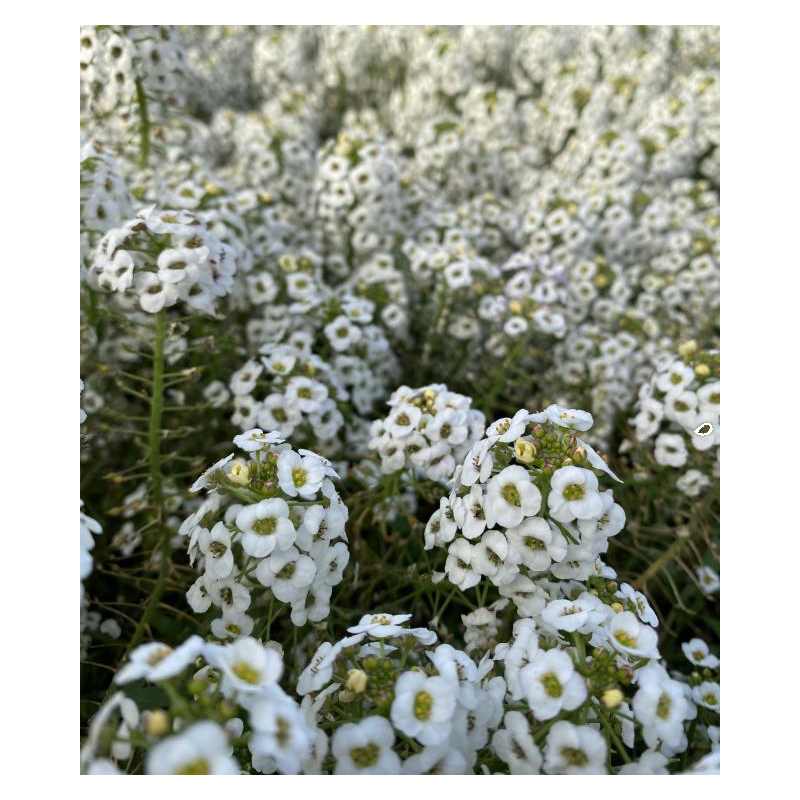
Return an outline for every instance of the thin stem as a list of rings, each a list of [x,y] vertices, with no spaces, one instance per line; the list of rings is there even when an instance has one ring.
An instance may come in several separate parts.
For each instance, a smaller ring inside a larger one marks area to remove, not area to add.
[[[147,98],[144,89],[141,77],[137,77],[135,81],[138,111],[140,118],[140,151],[141,167],[146,168],[148,159],[150,140],[150,122],[147,105]]]
[[[626,763],[631,763],[631,759],[624,746],[613,727],[604,710],[600,709],[598,716],[601,723],[606,730],[613,741],[618,752]]]
[[[151,505],[155,512],[158,532],[160,537],[161,563],[156,582],[144,611],[130,641],[126,655],[138,645],[153,614],[160,603],[170,568],[171,555],[169,530],[163,525],[164,518],[163,497],[163,477],[161,469],[161,455],[160,446],[163,397],[164,347],[166,332],[166,319],[165,312],[162,308],[156,315],[150,423],[148,442],[148,455],[151,499]]]

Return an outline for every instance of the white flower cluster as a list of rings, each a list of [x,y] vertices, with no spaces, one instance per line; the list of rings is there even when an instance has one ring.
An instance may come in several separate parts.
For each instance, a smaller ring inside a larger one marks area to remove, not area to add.
[[[319,150],[313,190],[315,209],[319,219],[318,237],[320,247],[342,253],[346,252],[348,242],[353,251],[361,256],[391,249],[394,234],[399,231],[400,193],[398,169],[384,144],[379,141],[364,141],[341,134],[336,142]],[[345,262],[340,262],[345,276],[349,270]]]
[[[153,206],[144,209],[121,227],[108,231],[99,242],[89,276],[101,288],[122,293],[131,289],[142,311],[154,313],[183,301],[193,310],[214,316],[216,299],[227,294],[233,284],[236,270],[236,258],[232,249],[207,230],[202,221],[193,212],[160,210]]]
[[[397,362],[383,328],[373,323],[374,302],[345,291],[334,292],[325,288],[319,276],[295,267],[297,260],[287,252],[279,260],[281,271],[277,280],[267,271],[246,276],[253,283],[250,293],[261,292],[271,299],[263,319],[251,319],[248,325],[249,339],[258,350],[259,359],[251,359],[234,373],[227,388],[217,381],[205,389],[206,398],[215,406],[224,406],[232,393],[234,406],[233,423],[241,428],[257,425],[310,445],[333,457],[342,450],[340,432],[352,437],[360,426],[365,427],[364,415],[370,412],[378,399],[386,396],[390,380],[395,378]],[[298,260],[307,263],[316,256],[307,250]],[[343,408],[351,424],[344,432]]]
[[[88,142],[81,147],[81,271],[82,277],[86,277],[85,262],[98,239],[110,229],[118,227],[133,216],[133,201],[114,157],[93,142]]]
[[[669,619],[700,638],[659,641],[656,630],[670,571],[682,565],[712,616],[720,587],[718,567],[720,199],[719,194],[719,28],[702,26],[343,26],[83,26],[81,30],[81,298],[83,406],[100,413],[82,440],[83,498],[109,533],[114,569],[91,568],[98,523],[81,512],[81,643],[86,701],[104,700],[89,726],[81,760],[82,772],[424,774],[658,774],[719,771],[719,662],[714,620],[697,616],[687,627],[683,600]],[[196,574],[182,585],[200,636],[133,647],[120,666],[118,640],[133,608],[136,643],[146,630],[189,630],[175,607],[160,601],[185,575],[184,548]],[[195,481],[189,501],[178,487],[203,445],[239,433],[236,447]],[[132,435],[161,413],[161,444],[149,447],[149,483],[129,455],[145,437]],[[140,680],[160,685],[161,708],[137,708]],[[152,313],[167,373],[163,388],[145,343],[153,341]],[[597,449],[611,453],[619,441],[621,487]],[[345,631],[347,609],[383,608]],[[88,605],[105,591],[114,617],[106,619]],[[347,542],[349,511],[354,565],[350,585],[339,586],[351,555]],[[112,668],[126,690],[105,700]],[[632,521],[628,542],[613,546],[628,512]],[[302,703],[278,686],[285,671]]]
[[[192,636],[175,649],[160,642],[153,642],[137,647],[114,680],[120,686],[141,679],[155,683],[177,679],[200,659],[207,663],[194,672],[186,688],[197,696],[216,690],[227,703],[228,714],[217,720],[176,716],[170,729],[163,711],[141,714],[133,701],[118,694],[112,697],[93,722],[88,740],[81,753],[82,766],[90,773],[100,770],[117,773],[108,760],[97,757],[99,734],[122,701],[122,719],[116,731],[118,741],[111,747],[114,759],[128,758],[133,750],[127,739],[131,729],[153,742],[145,763],[147,773],[184,775],[239,774],[242,768],[233,754],[232,742],[247,730],[248,762],[255,771],[267,774],[279,771],[285,774],[318,773],[328,749],[327,737],[316,725],[314,712],[308,702],[302,707],[283,690],[278,683],[283,672],[282,653],[271,644],[265,646],[249,636],[224,645],[205,642],[198,636]]]
[[[145,96],[145,100],[164,96],[175,91],[185,73],[185,54],[175,26],[80,26],[80,67],[82,103],[93,113],[102,115],[121,107],[128,111]]]
[[[543,412],[532,414],[523,409],[510,418],[499,419],[486,429],[486,437],[475,443],[455,473],[453,487],[425,528],[425,548],[448,546],[448,557],[445,569],[448,579],[464,591],[486,577],[525,614],[529,615],[544,595],[533,579],[551,575],[559,579],[584,580],[595,571],[598,557],[608,549],[608,539],[624,527],[625,513],[614,501],[612,491],[599,488],[598,476],[605,472],[615,478],[601,457],[573,432],[590,430],[593,418],[585,412],[553,405]]]
[[[297,694],[313,698],[313,705],[322,712],[335,700],[346,705],[358,700],[362,717],[358,722],[341,724],[331,739],[331,751],[336,760],[335,774],[465,774],[472,770],[478,752],[488,744],[489,732],[501,723],[505,681],[500,677],[487,677],[494,663],[487,656],[477,665],[467,654],[445,643],[426,651],[436,643],[437,635],[427,628],[406,628],[410,614],[393,615],[380,612],[364,615],[358,624],[348,629],[348,636],[336,643],[322,643],[297,681]],[[392,747],[404,736],[418,743],[414,754],[402,761]]]
[[[198,560],[204,571],[187,592],[187,600],[195,613],[204,613],[213,605],[223,613],[211,623],[211,630],[218,639],[235,639],[252,633],[255,616],[268,615],[268,625],[274,612],[272,600],[291,606],[291,622],[297,626],[327,618],[332,589],[340,582],[349,558],[345,529],[348,511],[330,480],[338,477],[327,460],[307,450],[294,451],[277,433],[251,429],[234,438],[234,443],[248,454],[247,460],[230,455],[210,467],[192,486],[193,493],[208,488],[207,497],[179,528],[187,540],[191,564]]]
[[[314,446],[326,453],[339,449],[333,444],[345,421],[336,404],[348,398],[347,392],[330,366],[311,351],[309,337],[293,336],[291,344],[262,345],[260,361],[250,360],[232,375],[229,385],[235,411],[230,421],[240,429],[258,426],[265,430],[276,430],[282,435]],[[206,396],[215,403],[229,394],[222,383],[206,387]]]
[[[630,421],[635,427],[636,438],[641,442],[654,441],[653,458],[659,466],[677,468],[689,467],[677,480],[677,488],[689,497],[696,497],[709,486],[713,477],[718,477],[718,466],[720,435],[720,366],[718,352],[699,351],[695,342],[691,341],[678,346],[680,356],[671,360],[640,388],[636,416]],[[704,453],[716,457],[715,463]]]
[[[405,385],[394,391],[388,401],[391,411],[385,419],[374,421],[370,428],[370,449],[375,450],[380,458],[381,471],[386,474],[413,467],[421,476],[445,483],[451,476],[456,465],[481,435],[485,424],[483,412],[471,407],[471,398],[451,391],[443,384],[432,384],[415,390]]]

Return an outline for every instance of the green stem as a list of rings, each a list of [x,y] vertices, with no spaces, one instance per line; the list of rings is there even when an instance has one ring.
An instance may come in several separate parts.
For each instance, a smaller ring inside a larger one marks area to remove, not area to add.
[[[606,715],[604,711],[601,708],[598,717],[601,723],[606,730],[613,741],[618,752],[626,763],[631,763],[631,759],[628,754],[624,746]]]
[[[151,501],[151,505],[156,515],[156,528],[160,538],[161,562],[159,573],[146,607],[129,643],[128,652],[134,649],[142,639],[146,627],[161,599],[170,567],[171,556],[169,531],[164,527],[163,488],[163,477],[161,469],[161,456],[160,445],[163,402],[164,347],[166,335],[166,315],[163,309],[157,313],[155,321],[155,337],[153,357],[153,371],[150,420],[148,440],[148,454]]]
[[[138,110],[140,118],[140,152],[141,165],[144,169],[147,165],[149,151],[149,144],[150,122],[147,105],[147,100],[143,84],[141,77],[137,77],[135,81],[137,102]]]
[[[120,665],[125,662],[130,652],[139,645],[151,618],[160,603],[170,569],[171,556],[169,531],[163,525],[164,516],[163,499],[163,478],[161,470],[160,433],[163,401],[164,347],[166,335],[166,321],[165,312],[163,308],[155,317],[155,337],[153,357],[153,369],[148,455],[150,486],[150,504],[155,513],[154,526],[160,535],[161,562],[159,572],[144,611],[120,660]],[[107,690],[103,702],[107,700],[114,688],[113,680]]]
[[[586,662],[585,647],[584,641],[582,636],[579,632],[574,632],[570,634],[575,645],[579,660],[579,666],[584,667]]]

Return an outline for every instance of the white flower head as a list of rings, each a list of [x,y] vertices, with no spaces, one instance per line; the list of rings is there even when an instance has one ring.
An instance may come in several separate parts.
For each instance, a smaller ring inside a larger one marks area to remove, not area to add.
[[[272,444],[281,444],[284,440],[278,431],[271,431],[266,433],[259,428],[253,428],[242,433],[234,437],[233,441],[239,448],[249,452],[253,452],[258,451]]]

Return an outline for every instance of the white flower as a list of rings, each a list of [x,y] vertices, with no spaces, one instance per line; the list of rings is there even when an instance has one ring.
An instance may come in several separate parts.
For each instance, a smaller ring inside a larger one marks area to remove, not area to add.
[[[229,743],[224,729],[212,721],[202,721],[194,724],[179,734],[168,738],[155,745],[147,755],[146,770],[148,774],[203,775],[203,774],[224,775],[239,774],[238,763],[231,756]]]
[[[282,674],[283,666],[280,655],[273,649],[264,647],[261,643],[251,637],[243,637],[222,649],[218,665],[224,672],[223,687],[226,691],[231,689],[247,693],[258,692],[265,686],[276,685]]]
[[[448,555],[445,565],[445,570],[449,581],[464,591],[474,586],[480,581],[481,575],[475,564],[476,554],[475,549],[466,539],[460,538],[449,544]]]
[[[248,747],[255,756],[273,758],[278,770],[284,774],[296,774],[300,772],[302,763],[309,757],[316,736],[298,705],[277,686],[270,686],[255,700],[250,709],[250,721],[253,731]]]
[[[395,695],[391,710],[391,721],[398,730],[426,745],[436,745],[444,742],[450,734],[454,714],[456,707],[456,685],[451,681],[439,676],[430,677],[418,672],[406,672],[399,677],[395,685]]]
[[[252,393],[264,368],[263,364],[253,360],[250,360],[242,367],[231,375],[230,388],[234,395],[248,395]]]
[[[315,580],[315,585],[332,587],[339,584],[342,579],[343,572],[349,561],[350,555],[347,546],[344,542],[338,542],[332,546],[324,540],[316,542],[312,547],[310,554],[316,565],[317,569]]]
[[[641,442],[653,436],[658,431],[663,415],[663,405],[657,400],[653,398],[646,398],[641,401],[639,411],[632,421],[636,428],[636,436]]]
[[[252,631],[254,626],[254,622],[252,618],[246,614],[233,608],[229,609],[224,609],[222,617],[212,621],[211,626],[211,632],[219,639],[234,639],[249,636]]]
[[[694,380],[694,372],[691,367],[679,361],[675,361],[668,368],[658,375],[655,383],[656,388],[668,395],[678,394]]]
[[[659,622],[657,616],[651,607],[646,597],[627,583],[622,583],[615,596],[623,600],[627,600],[635,606],[637,614],[642,621],[654,627],[658,627]]]
[[[285,500],[278,498],[270,498],[242,508],[236,515],[236,525],[242,532],[241,545],[246,554],[259,558],[269,556],[275,549],[284,550],[292,546],[296,537],[295,527],[289,518],[289,507]]]
[[[517,566],[521,558],[515,549],[510,548],[506,535],[496,530],[489,530],[484,533],[479,542],[475,545],[473,562],[476,569],[484,575],[489,576],[495,585],[504,585],[513,581],[519,570]]]
[[[491,449],[497,440],[495,435],[474,444],[464,461],[460,478],[462,485],[471,486],[478,481],[482,483],[488,480],[491,475],[493,467],[493,458],[491,454]]]
[[[657,463],[663,466],[680,467],[686,463],[688,453],[684,439],[680,434],[661,433],[655,441],[654,457]]]
[[[260,583],[270,588],[275,598],[282,602],[292,603],[305,588],[311,585],[316,575],[316,564],[309,556],[300,553],[296,547],[292,546],[284,550],[277,550],[259,563],[256,569],[256,576]]]
[[[186,594],[187,601],[192,609],[196,613],[201,614],[208,610],[212,603],[212,599],[208,591],[206,575],[202,575],[194,582]]]
[[[428,550],[435,546],[440,546],[447,543],[447,541],[452,541],[453,535],[449,540],[445,540],[442,531],[442,511],[438,508],[431,516],[426,525],[424,532],[424,549]]]
[[[620,768],[617,774],[622,775],[667,775],[669,773],[666,767],[668,761],[667,757],[663,754],[654,750],[646,750],[637,761],[625,764]]]
[[[541,506],[541,495],[539,490],[532,482],[527,470],[517,464],[506,468],[488,482],[486,496],[486,507],[496,523],[508,528],[518,526],[525,517],[536,515]]]
[[[360,634],[364,633],[372,637],[381,638],[408,634],[408,629],[401,626],[411,618],[411,614],[394,615],[378,612],[362,616],[358,624],[347,629],[350,634]]]
[[[607,774],[605,763],[607,752],[607,745],[604,737],[595,729],[586,725],[577,726],[563,719],[554,724],[548,733],[544,753],[544,771],[550,774]]]
[[[154,642],[141,645],[131,652],[129,662],[120,669],[114,679],[115,683],[122,684],[141,679],[156,681],[175,676],[184,670],[202,651],[205,642],[200,636],[192,635],[181,645],[175,649],[159,642]]]
[[[424,431],[427,438],[434,442],[441,440],[453,445],[459,445],[463,443],[469,434],[469,427],[467,423],[467,417],[466,412],[449,408],[445,408],[437,413],[435,417],[427,424]]]
[[[507,711],[504,720],[504,727],[496,732],[492,739],[492,748],[498,757],[508,765],[512,775],[526,775],[539,774],[542,766],[542,756],[532,737],[529,723],[523,714],[518,711]]]
[[[361,633],[341,640],[333,645],[328,642],[323,643],[317,650],[309,663],[299,676],[296,689],[298,694],[303,695],[318,691],[331,680],[333,673],[333,666],[336,659],[342,649],[360,643],[365,635]]]
[[[713,569],[703,566],[696,569],[695,573],[701,589],[706,594],[711,594],[717,591],[720,587],[719,575]]]
[[[708,645],[701,639],[697,638],[693,638],[688,642],[681,645],[683,651],[689,661],[696,666],[708,667],[714,669],[719,666],[720,662],[718,658],[710,653]]]
[[[606,539],[619,533],[624,527],[626,519],[625,513],[621,506],[614,502],[612,490],[607,490],[600,493],[603,509],[600,516],[595,518],[577,520],[577,526],[583,536],[598,537]]]
[[[448,742],[440,745],[432,745],[425,747],[422,751],[411,756],[402,763],[402,775],[453,775],[470,774],[470,765],[465,756],[460,749],[452,747]]]
[[[340,315],[324,327],[324,332],[334,350],[339,351],[344,351],[349,349],[360,341],[362,337],[362,332],[361,328],[353,324],[347,316]]]
[[[326,619],[330,611],[330,599],[332,591],[332,585],[318,580],[308,587],[305,594],[299,592],[292,602],[291,620],[293,625],[301,628],[307,621],[318,622]]]
[[[219,470],[221,470],[233,459],[234,455],[233,453],[228,456],[218,461],[203,473],[194,483],[190,488],[190,492],[198,492],[200,489],[208,487],[210,483],[210,478]]]
[[[580,431],[587,431],[593,426],[593,418],[590,413],[577,409],[571,409],[565,408],[556,404],[552,404],[539,414],[534,414],[530,415],[530,420],[536,422],[543,422],[546,420],[558,426]]]
[[[520,670],[518,681],[526,696],[528,704],[537,719],[541,721],[553,718],[563,709],[572,711],[583,704],[589,694],[583,677],[575,671],[573,661],[565,651],[555,649],[539,651],[531,662]]]
[[[566,466],[555,471],[551,479],[551,487],[547,500],[552,518],[564,523],[577,519],[586,519],[599,518],[603,512],[603,502],[598,491],[598,479],[591,471],[573,466]]]
[[[699,496],[701,492],[711,484],[711,480],[708,476],[696,469],[690,469],[676,480],[676,487],[688,497],[695,497]]]
[[[681,427],[691,429],[696,425],[698,398],[696,394],[691,391],[685,390],[668,396],[665,401],[665,414],[666,418],[678,423]]]
[[[615,648],[624,654],[638,658],[659,658],[657,645],[658,637],[654,629],[640,622],[636,615],[628,611],[622,611],[614,616],[609,623],[610,641]]]
[[[233,441],[239,448],[249,452],[253,452],[258,451],[269,445],[283,443],[283,439],[278,431],[273,431],[265,433],[259,428],[254,428],[234,437]]]
[[[518,410],[513,418],[502,418],[492,423],[486,430],[486,437],[496,437],[496,440],[502,442],[511,442],[522,436],[525,431],[529,416],[527,409]]]
[[[329,394],[328,388],[322,383],[303,376],[295,376],[290,379],[284,391],[288,408],[296,408],[304,413],[309,414],[319,411]]]
[[[229,576],[233,570],[234,562],[233,553],[231,547],[231,536],[224,522],[218,522],[210,532],[205,528],[201,529],[198,541],[200,549],[206,555],[205,570],[211,579],[223,579]]]
[[[648,747],[654,748],[661,742],[670,747],[678,747],[684,735],[683,723],[690,715],[691,709],[682,685],[669,677],[663,667],[653,662],[636,672],[639,688],[633,699],[632,706],[635,717],[643,725],[643,736]]]
[[[369,716],[357,723],[344,723],[334,733],[331,744],[331,752],[336,760],[335,775],[380,775],[400,773],[400,759],[392,748],[395,741],[395,732],[388,720],[379,716]]]
[[[311,497],[321,488],[325,475],[325,465],[319,458],[310,455],[302,457],[293,451],[287,450],[280,454],[277,461],[278,477],[281,490],[292,497]]]
[[[404,403],[394,409],[387,418],[385,422],[385,428],[391,437],[397,439],[403,438],[413,431],[421,420],[422,411],[416,406]]]
[[[499,593],[501,597],[511,599],[516,606],[521,616],[528,617],[538,615],[545,606],[549,599],[547,594],[543,588],[537,585],[527,576],[519,572],[511,583],[499,587]]]
[[[455,499],[452,505],[454,519],[466,539],[473,539],[481,535],[486,528],[495,524],[490,512],[488,519],[483,490],[480,485],[474,484],[471,488],[469,494]]]
[[[720,708],[720,686],[717,682],[706,681],[692,688],[692,696],[695,702],[698,705],[711,710],[719,712]]]
[[[509,544],[517,551],[526,567],[533,572],[542,572],[547,571],[553,561],[560,562],[567,554],[567,540],[554,524],[540,517],[531,517],[523,521],[520,525],[507,530]]]
[[[577,444],[585,450],[587,460],[591,466],[604,472],[617,482],[622,483],[621,479],[618,478],[605,461],[589,444],[577,437]]]
[[[576,600],[562,599],[552,600],[541,612],[542,621],[561,631],[588,633],[594,631],[604,620],[606,615],[602,601],[588,592],[583,592]]]
[[[229,577],[223,580],[212,580],[206,579],[206,589],[215,604],[224,610],[241,612],[249,607],[251,600],[248,589],[240,583]]]

